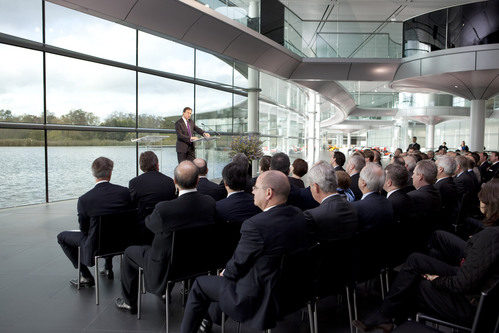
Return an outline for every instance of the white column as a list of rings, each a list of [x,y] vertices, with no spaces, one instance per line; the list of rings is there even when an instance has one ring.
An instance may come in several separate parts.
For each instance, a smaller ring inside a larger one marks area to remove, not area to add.
[[[469,147],[470,151],[483,151],[484,145],[485,119],[485,112],[486,108],[485,106],[486,100],[471,100],[470,115],[470,140]]]
[[[248,68],[248,129],[247,131],[249,135],[259,135],[259,76],[259,72],[256,70],[249,67]],[[252,173],[254,177],[257,174],[258,170],[258,161],[252,161]]]
[[[315,115],[315,128],[314,145],[315,143],[314,152],[314,163],[318,161],[319,161],[320,157],[321,144],[320,127],[320,115],[319,111],[320,109],[319,100],[317,100],[317,102],[314,115]]]
[[[434,139],[435,125],[432,123],[426,125],[426,149],[429,150],[434,150]]]
[[[306,137],[307,139],[307,146],[306,159],[309,165],[315,163],[315,119],[316,111],[315,94],[312,94],[309,99],[308,106],[308,113]]]
[[[351,134],[349,131],[347,134],[347,149],[350,149],[351,145]]]

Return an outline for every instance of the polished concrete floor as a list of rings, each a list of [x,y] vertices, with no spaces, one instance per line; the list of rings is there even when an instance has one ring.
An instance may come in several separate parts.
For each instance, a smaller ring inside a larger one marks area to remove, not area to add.
[[[115,281],[101,280],[100,305],[96,306],[94,288],[77,290],[69,285],[69,280],[76,277],[76,271],[65,256],[57,243],[56,236],[60,231],[78,228],[76,216],[76,199],[61,202],[5,209],[0,210],[0,332],[142,332],[159,332],[165,330],[164,305],[158,297],[147,293],[143,298],[142,320],[137,320],[135,316],[117,309],[113,302],[114,298],[120,295],[119,260],[115,257]],[[339,306],[335,296],[321,302],[319,308],[319,332],[349,332],[347,312],[345,306]],[[272,332],[308,332],[307,319],[302,320],[301,313],[295,313],[279,324]],[[172,311],[170,322],[170,332],[178,332],[183,310],[181,305],[180,286],[176,286],[173,293]],[[229,320],[226,332],[236,332],[236,324]],[[363,306],[371,309],[377,302],[371,301]],[[241,332],[256,332],[243,327]],[[220,332],[220,328],[215,326],[213,332]],[[361,301],[361,316],[363,311]]]

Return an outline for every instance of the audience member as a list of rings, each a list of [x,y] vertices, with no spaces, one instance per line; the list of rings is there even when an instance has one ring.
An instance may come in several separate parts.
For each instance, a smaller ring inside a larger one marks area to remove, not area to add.
[[[486,177],[487,169],[488,169],[490,165],[488,161],[488,154],[485,152],[484,152],[479,153],[480,160],[479,158],[478,166],[481,178],[482,183],[486,181]]]
[[[373,162],[374,160],[374,154],[372,150],[370,149],[365,149],[363,152],[365,157],[365,161],[366,163]]]
[[[292,184],[298,188],[305,188],[303,181],[301,178],[308,172],[308,165],[306,161],[300,158],[297,158],[293,163],[291,167],[291,176],[287,179],[291,182],[289,183]]]
[[[355,195],[355,200],[360,200],[362,197],[362,192],[359,187],[358,182],[359,184],[359,179],[360,173],[366,164],[363,156],[353,154],[348,160],[346,166],[346,171],[349,175],[351,179],[351,184],[350,188]]]
[[[405,166],[408,171],[408,176],[409,176],[407,184],[403,189],[403,190],[406,194],[415,189],[412,178],[414,170],[416,166],[416,158],[412,155],[404,156]]]
[[[451,224],[456,224],[459,210],[459,197],[456,185],[455,185],[453,177],[456,167],[456,162],[454,158],[446,155],[438,156],[436,163],[437,169],[437,180],[434,186],[439,192],[440,194],[442,206],[442,225],[445,229],[449,228]]]
[[[321,206],[305,211],[304,213],[308,228],[315,240],[322,241],[327,241],[339,239],[345,239],[353,237],[358,228],[358,222],[356,213],[351,204],[343,197],[337,193],[337,183],[336,174],[333,167],[324,161],[320,161],[311,168],[309,175],[311,191],[314,198]]]
[[[465,140],[464,142],[463,140],[460,146],[461,153],[462,152],[468,152],[469,150],[468,146],[465,144]]]
[[[340,151],[339,150],[335,150],[332,155],[331,159],[331,163],[334,168],[335,171],[345,171],[343,167],[345,163],[346,159],[345,155]]]
[[[387,197],[386,197],[391,204],[393,209],[395,223],[409,223],[415,213],[413,201],[405,192],[401,191],[407,184],[408,172],[404,166],[397,164],[390,164],[385,169],[385,180],[383,188],[387,193]]]
[[[214,223],[215,211],[215,200],[211,197],[200,193],[196,191],[199,169],[192,161],[183,161],[174,169],[174,181],[179,191],[178,199],[160,202],[156,206],[152,214],[147,217],[145,221],[146,226],[154,233],[154,238],[151,246],[132,246],[125,249],[123,264],[121,271],[122,297],[118,297],[115,301],[116,307],[127,310],[135,314],[137,310],[138,284],[138,268],[142,267],[144,271],[145,284],[146,290],[157,295],[162,295],[165,291],[167,283],[166,276],[171,253],[172,235],[174,230]]]
[[[402,149],[401,148],[397,148],[394,153],[394,157],[397,157],[402,155],[403,153]]]
[[[418,232],[415,236],[420,242],[425,242],[430,234],[442,220],[441,211],[442,204],[439,191],[433,185],[437,175],[437,168],[434,162],[428,160],[424,160],[417,163],[413,176],[413,184],[416,189],[408,193],[408,196],[412,198],[416,212],[418,212],[419,219],[418,226]]]
[[[392,223],[394,219],[392,206],[388,200],[379,193],[383,187],[384,181],[385,180],[384,173],[381,167],[374,163],[367,163],[360,173],[359,181],[358,182],[359,188],[363,194],[361,200],[353,202],[352,204],[356,210],[359,221],[360,229],[363,232],[380,228]]]
[[[373,150],[374,156],[373,162],[379,165],[380,166],[382,166],[381,161],[381,153],[377,150],[373,149],[375,150]]]
[[[492,179],[497,177],[499,168],[499,152],[495,151],[494,151],[490,153],[490,155],[489,159],[491,164],[486,173],[485,180],[485,182],[489,181]]]
[[[212,197],[216,201],[221,199],[226,196],[225,191],[220,189],[219,185],[207,179],[207,175],[208,171],[207,162],[201,158],[197,158],[192,161],[198,169],[199,175],[199,180],[197,184],[197,191],[201,194],[208,195]]]
[[[260,330],[265,328],[259,325],[268,325],[270,320],[276,319],[267,317],[268,313],[267,309],[274,306],[272,294],[278,274],[279,260],[270,260],[270,256],[275,257],[308,246],[306,238],[306,226],[303,213],[294,207],[285,205],[290,188],[289,182],[284,174],[275,169],[263,173],[258,178],[253,191],[254,197],[254,202],[263,212],[252,217],[244,222],[241,228],[241,238],[232,258],[227,264],[225,269],[220,276],[201,276],[196,279],[189,294],[180,331],[184,333],[196,333],[211,304],[210,315],[213,319],[219,319],[220,310],[236,321],[243,322],[248,326]]]
[[[456,185],[458,191],[461,196],[464,195],[473,196],[471,195],[476,194],[475,191],[476,188],[473,180],[471,175],[467,172],[469,164],[469,160],[464,156],[459,155],[455,157],[456,163],[456,168],[454,181]]]
[[[261,212],[259,208],[254,205],[253,199],[253,195],[244,191],[246,186],[246,178],[247,174],[245,169],[239,164],[232,162],[225,166],[222,172],[223,181],[228,194],[226,198],[216,202],[216,206],[217,220],[224,222],[236,223],[240,224],[247,219]]]
[[[159,171],[159,162],[155,153],[151,151],[146,151],[140,154],[139,165],[143,173],[129,181],[129,188],[132,202],[138,210],[137,214],[139,223],[139,228],[138,232],[143,243],[148,245],[152,240],[153,234],[145,227],[144,220],[153,210],[156,204],[161,201],[171,200],[176,198],[176,189],[173,180]]]
[[[354,321],[353,325],[365,331],[381,328],[385,332],[389,332],[393,329],[392,318],[407,318],[409,311],[420,311],[434,314],[444,320],[454,322],[471,327],[477,304],[481,291],[489,288],[499,280],[499,266],[496,261],[499,256],[499,192],[499,180],[484,185],[479,195],[481,201],[480,206],[486,217],[484,230],[474,235],[466,242],[448,233],[441,231],[436,232],[432,238],[432,250],[430,251],[435,257],[419,253],[413,253],[402,267],[381,306],[377,311],[369,315],[362,321]]]
[[[414,151],[418,151],[420,150],[420,146],[417,142],[417,138],[415,135],[412,139],[412,143],[408,146],[407,150],[408,152],[411,148]]]
[[[344,195],[347,201],[351,202],[355,201],[355,195],[351,189],[350,188],[351,184],[351,180],[349,175],[344,171],[336,171],[336,174],[338,183],[337,190],[340,195]]]
[[[448,149],[446,145],[446,142],[443,142],[443,144],[439,146],[438,151],[444,150],[446,153]]]
[[[469,153],[465,156],[468,160],[468,168],[467,172],[470,176],[473,182],[475,188],[475,192],[478,193],[480,189],[480,184],[481,180],[479,171],[476,165],[478,162],[479,158],[478,154],[474,153]]]
[[[427,153],[428,160],[429,159],[433,161],[435,161],[435,155],[434,151],[430,150]]]
[[[259,174],[261,174],[264,172],[269,170],[270,168],[270,166],[271,156],[267,155],[263,155],[265,156],[262,156],[259,162],[259,170],[258,175],[252,178],[251,182],[251,186],[254,186],[256,182],[256,180]]]
[[[121,212],[132,208],[131,200],[129,190],[125,187],[110,183],[114,162],[105,157],[100,157],[93,161],[91,168],[96,183],[93,188],[78,199],[77,208],[78,220],[80,231],[64,231],[58,234],[57,239],[65,254],[70,260],[75,268],[78,268],[78,247],[81,247],[80,270],[80,286],[94,286],[95,280],[87,266],[94,266],[94,257],[96,242],[96,231],[97,224],[94,217]],[[114,275],[112,271],[112,257],[107,257],[105,264],[105,273],[109,279],[113,279]],[[71,285],[77,286],[79,281],[75,279],[70,281]]]
[[[404,157],[399,155],[400,156],[394,156],[392,159],[391,164],[395,164],[400,165],[404,167],[405,167],[406,162],[405,164],[405,162]]]

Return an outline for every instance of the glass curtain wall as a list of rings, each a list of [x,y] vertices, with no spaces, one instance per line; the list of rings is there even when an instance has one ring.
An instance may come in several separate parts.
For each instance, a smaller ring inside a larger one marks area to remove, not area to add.
[[[107,156],[115,162],[112,183],[127,186],[129,180],[141,172],[138,167],[138,155],[145,150],[153,150],[159,157],[161,171],[171,176],[176,163],[174,122],[180,118],[184,106],[192,107],[197,125],[211,133],[217,132],[222,136],[216,141],[197,146],[197,155],[208,160],[209,178],[220,178],[223,166],[230,161],[229,152],[233,137],[247,132],[248,111],[247,86],[248,66],[192,48],[158,36],[146,33],[41,0],[22,0],[22,6],[16,1],[0,0],[0,52],[4,66],[0,67],[0,164],[11,171],[1,176],[2,194],[0,208],[74,198],[88,191],[95,184],[90,169],[91,161],[100,156]],[[269,84],[275,88],[271,99],[262,94],[260,115],[262,138],[269,151],[302,150],[307,95],[303,89],[273,77],[268,77]],[[44,50],[44,43],[61,49],[57,55]],[[146,141],[136,143],[131,140],[148,136]],[[263,122],[264,113],[269,117],[269,122]]]

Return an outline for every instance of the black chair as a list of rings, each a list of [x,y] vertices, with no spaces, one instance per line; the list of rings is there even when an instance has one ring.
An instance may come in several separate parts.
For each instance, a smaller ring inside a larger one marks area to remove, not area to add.
[[[284,319],[284,317],[306,306],[308,310],[310,332],[314,333],[314,325],[311,302],[313,294],[314,266],[313,255],[316,245],[309,248],[300,249],[288,254],[268,256],[261,257],[260,259],[268,261],[270,263],[278,263],[278,274],[275,285],[272,289],[275,302],[275,308],[270,309],[275,313],[267,313],[269,321],[273,323]],[[222,312],[222,333],[225,333],[225,324],[226,314]],[[272,327],[262,330],[267,333],[271,332]],[[238,322],[238,332],[240,324]]]
[[[95,224],[96,231],[94,241],[94,252],[92,256],[94,260],[94,270],[96,286],[96,304],[99,305],[99,280],[98,259],[120,255],[120,270],[122,262],[122,256],[126,248],[131,245],[133,239],[132,236],[137,223],[137,210],[133,209],[117,213],[92,217],[91,222]],[[79,290],[80,261],[81,255],[79,246],[78,249],[78,283],[77,287]]]
[[[313,251],[313,256],[315,263],[315,272],[313,273],[316,278],[314,282],[313,299],[312,309],[314,325],[314,332],[318,333],[318,320],[317,305],[320,299],[333,295],[338,295],[346,292],[349,320],[350,326],[352,321],[351,298],[350,288],[353,286],[352,261],[353,244],[352,239],[340,239],[342,240],[321,241]]]
[[[499,280],[494,285],[486,291],[482,291],[481,295],[474,318],[472,326],[468,327],[458,324],[449,322],[424,314],[418,313],[416,317],[416,322],[425,321],[431,322],[454,329],[475,333],[492,333],[499,332]]]
[[[218,227],[214,224],[186,228],[173,231],[169,262],[166,277],[167,282],[165,291],[166,303],[166,309],[165,313],[166,321],[166,332],[169,332],[169,301],[170,303],[169,286],[175,283],[189,280],[198,276],[206,274],[216,266],[217,258],[217,252],[214,243],[217,239],[217,233]],[[141,313],[141,297],[143,292],[144,280],[142,267],[139,267],[138,309],[137,314],[137,319],[140,319]]]
[[[217,254],[215,259],[216,261],[215,266],[215,270],[223,269],[232,256],[239,242],[241,236],[240,231],[242,223],[228,221],[226,222],[217,223],[216,228],[216,239],[219,240],[214,243],[216,247]]]

